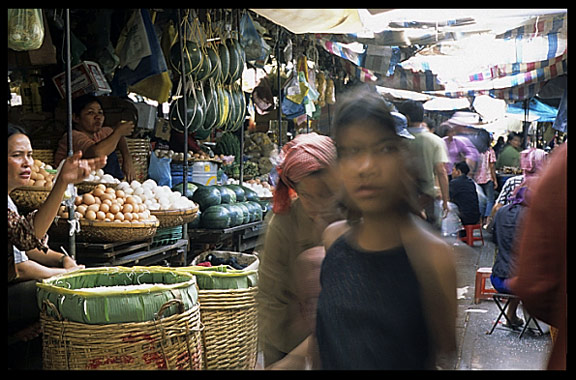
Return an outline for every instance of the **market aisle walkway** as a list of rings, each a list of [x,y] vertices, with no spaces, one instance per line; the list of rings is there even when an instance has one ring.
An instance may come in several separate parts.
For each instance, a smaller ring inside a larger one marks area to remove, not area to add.
[[[520,330],[516,331],[504,327],[500,324],[491,335],[486,335],[498,315],[498,310],[493,300],[481,300],[478,304],[474,304],[474,287],[476,270],[480,267],[491,267],[493,262],[494,248],[490,234],[484,232],[485,245],[472,248],[454,239],[446,239],[453,245],[457,263],[459,295],[458,306],[457,327],[458,351],[456,357],[442,365],[442,369],[471,370],[502,370],[506,369],[515,370],[537,370],[546,368],[548,354],[551,348],[551,341],[549,332],[539,337],[528,330],[519,340]],[[520,308],[517,315],[526,320]],[[546,331],[545,324],[541,322],[540,326]]]

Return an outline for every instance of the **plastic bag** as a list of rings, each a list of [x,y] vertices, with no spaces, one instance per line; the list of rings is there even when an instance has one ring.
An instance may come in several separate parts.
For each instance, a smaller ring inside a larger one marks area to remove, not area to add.
[[[172,186],[172,180],[170,162],[171,164],[172,159],[167,157],[159,158],[154,153],[150,155],[150,160],[148,172],[149,178],[155,180],[159,187],[165,185],[171,188]]]
[[[240,41],[245,51],[247,61],[264,62],[271,48],[270,47],[259,34],[248,12],[245,12],[240,21]]]
[[[25,51],[38,49],[42,46],[44,38],[44,28],[42,10],[40,9],[8,9],[8,47],[17,51]]]
[[[463,229],[460,219],[458,215],[459,213],[457,205],[451,202],[448,202],[448,212],[446,217],[441,220],[441,230],[442,236],[455,236],[459,231]],[[436,206],[442,210],[441,201],[437,201]]]

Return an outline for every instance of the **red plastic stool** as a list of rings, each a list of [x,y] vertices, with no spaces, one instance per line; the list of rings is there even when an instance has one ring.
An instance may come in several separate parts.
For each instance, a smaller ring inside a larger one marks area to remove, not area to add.
[[[476,273],[474,299],[474,303],[478,303],[480,299],[492,299],[493,294],[495,294],[498,292],[491,286],[490,277],[493,270],[489,267],[483,267],[478,269]]]
[[[464,225],[466,236],[462,237],[460,237],[460,239],[470,246],[474,246],[474,242],[477,241],[482,241],[482,246],[484,245],[484,241],[482,232],[482,228],[480,224],[475,224],[473,225]],[[480,237],[474,236],[474,231],[477,230],[480,232]]]

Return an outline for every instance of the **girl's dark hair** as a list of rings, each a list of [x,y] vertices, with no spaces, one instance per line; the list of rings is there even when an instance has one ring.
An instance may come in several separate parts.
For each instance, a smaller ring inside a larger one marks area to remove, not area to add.
[[[27,132],[20,126],[16,125],[17,124],[8,123],[8,138],[16,134],[23,134],[27,136]]]
[[[96,102],[102,107],[102,103],[100,101],[96,96],[88,94],[86,94],[81,96],[74,99],[73,98],[72,105],[72,110],[73,114],[80,115],[81,111],[89,104]]]
[[[352,124],[363,121],[372,121],[385,128],[389,129],[396,134],[394,120],[390,113],[393,108],[386,102],[382,96],[375,92],[363,88],[361,89],[352,91],[346,94],[340,95],[335,115],[332,123],[333,139],[337,142],[341,131]]]

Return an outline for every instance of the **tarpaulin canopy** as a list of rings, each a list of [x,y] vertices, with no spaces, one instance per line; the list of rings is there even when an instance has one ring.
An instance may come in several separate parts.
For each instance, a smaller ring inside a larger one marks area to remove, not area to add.
[[[520,102],[508,105],[506,112],[521,115],[525,115],[526,113],[530,116],[537,116],[539,122],[554,122],[558,113],[558,109],[542,102],[535,98],[533,98],[529,101],[527,112],[525,108],[524,102]]]
[[[390,88],[407,90],[454,98],[484,94],[512,102],[534,97],[547,81],[567,72],[567,9],[382,9],[378,10],[356,9],[252,9],[257,13],[295,33],[324,33],[316,36],[320,45],[326,50],[348,62],[348,72],[358,76],[360,80],[371,82]],[[349,43],[359,42],[365,45],[365,52],[351,51]],[[406,47],[417,47],[407,56],[403,55]]]

